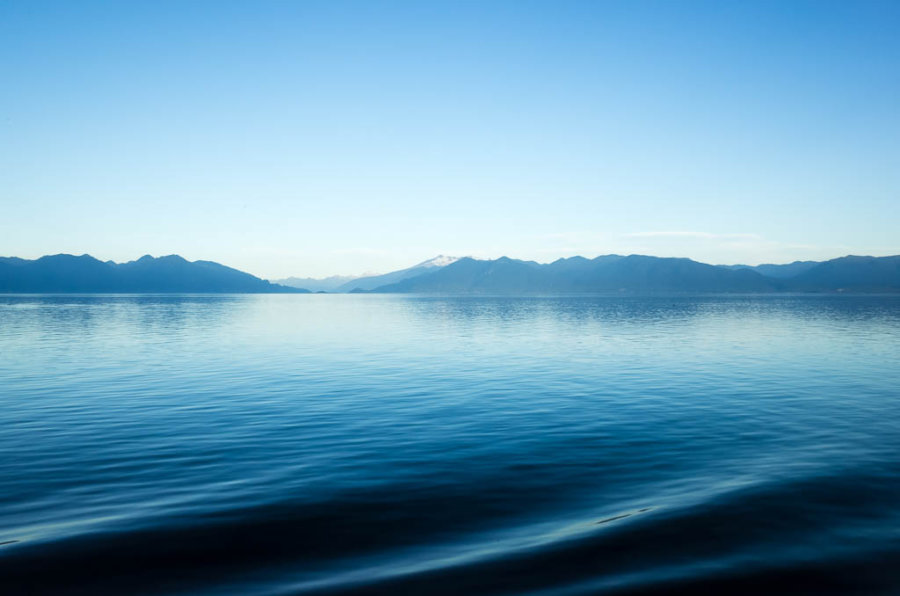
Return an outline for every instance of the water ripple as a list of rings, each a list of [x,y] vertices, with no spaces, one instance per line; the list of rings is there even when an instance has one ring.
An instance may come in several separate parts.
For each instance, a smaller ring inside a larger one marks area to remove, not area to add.
[[[0,296],[0,587],[12,594],[461,594],[849,593],[888,594],[900,591],[900,509],[900,297],[786,296],[467,298],[367,296],[109,296]]]

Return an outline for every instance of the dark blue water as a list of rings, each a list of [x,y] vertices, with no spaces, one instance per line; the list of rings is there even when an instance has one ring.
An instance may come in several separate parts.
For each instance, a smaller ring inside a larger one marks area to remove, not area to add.
[[[4,594],[538,594],[545,595],[691,593],[900,594],[900,298],[854,296],[473,298],[308,295],[302,296],[0,296],[0,591]]]

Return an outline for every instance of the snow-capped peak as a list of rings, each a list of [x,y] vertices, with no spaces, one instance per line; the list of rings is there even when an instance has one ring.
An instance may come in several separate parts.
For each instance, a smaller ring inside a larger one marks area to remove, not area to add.
[[[460,260],[461,257],[456,257],[450,256],[441,255],[425,261],[415,266],[417,268],[421,267],[426,268],[438,268],[446,266]]]

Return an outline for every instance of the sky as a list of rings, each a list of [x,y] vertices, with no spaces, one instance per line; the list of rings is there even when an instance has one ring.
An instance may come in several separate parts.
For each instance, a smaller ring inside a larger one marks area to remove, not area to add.
[[[489,258],[505,256],[546,262],[570,255],[633,254],[688,257],[708,263],[777,263],[855,254],[900,255],[900,2],[755,1],[751,2],[527,1],[202,2],[56,2],[0,0],[0,255],[30,258],[59,253],[84,254],[119,261],[170,254],[219,262],[268,278],[391,271],[440,254]]]

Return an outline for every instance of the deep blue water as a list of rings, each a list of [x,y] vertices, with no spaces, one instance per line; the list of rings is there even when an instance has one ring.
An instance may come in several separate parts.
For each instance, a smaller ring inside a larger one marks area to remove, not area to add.
[[[900,297],[818,296],[464,298],[349,295],[351,296],[0,296],[0,594],[537,594],[546,595],[687,593],[900,594]]]

